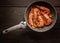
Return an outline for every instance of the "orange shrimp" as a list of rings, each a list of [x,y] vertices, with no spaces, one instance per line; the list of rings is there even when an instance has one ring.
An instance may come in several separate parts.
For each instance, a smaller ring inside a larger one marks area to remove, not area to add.
[[[46,7],[42,6],[38,7],[42,10],[44,11],[41,11],[41,12],[45,18],[45,25],[48,25],[52,23],[52,19],[49,17],[50,11],[51,10]]]
[[[32,8],[29,14],[29,18],[28,21],[30,25],[34,28],[36,27],[35,23],[33,21],[34,18],[35,20],[34,15],[34,8]],[[35,16],[36,18],[36,15]]]
[[[39,27],[43,27],[44,25],[44,21],[42,17],[43,16],[38,16],[39,22],[38,28]]]
[[[42,15],[41,16],[40,12],[38,12],[39,17],[38,15],[39,24],[38,27],[43,27],[45,22]],[[39,16],[39,14],[40,14],[40,15]]]
[[[38,8],[34,8],[34,20],[33,20],[36,25],[36,28],[38,24],[39,26],[39,22],[37,20],[38,15],[37,17],[39,9]]]
[[[48,25],[52,23],[52,19],[48,16],[50,15],[44,14],[42,13],[45,18],[45,25]]]
[[[41,6],[39,7],[42,11],[42,13],[46,14],[50,14],[50,9],[46,8],[48,7]]]
[[[35,15],[35,19],[37,19],[35,22],[38,27],[43,27],[44,26],[44,21],[40,13],[40,10],[37,8],[34,9],[34,15]],[[37,18],[39,18],[37,19]],[[39,21],[38,20],[39,19]]]
[[[34,18],[33,16],[34,20],[33,18],[34,26],[37,27],[37,23],[36,25],[37,19],[37,12],[40,10],[36,8],[34,8]]]
[[[34,9],[32,9],[29,14],[29,16],[28,21],[31,26],[33,25],[33,19],[32,21],[33,15],[32,10]]]

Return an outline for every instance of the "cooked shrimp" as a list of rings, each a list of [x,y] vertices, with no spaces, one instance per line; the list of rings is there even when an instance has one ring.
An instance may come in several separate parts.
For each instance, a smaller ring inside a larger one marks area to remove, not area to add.
[[[34,16],[35,20],[37,17],[37,12],[40,10],[38,8],[34,8]]]
[[[43,27],[45,22],[42,15],[41,16],[40,12],[38,12],[39,17],[38,15],[39,24],[38,27]],[[39,14],[40,14],[40,15],[39,16]]]
[[[37,20],[38,15],[37,17],[39,9],[38,8],[34,8],[34,20],[33,20],[36,25],[36,28],[39,23]]]
[[[29,18],[28,21],[30,25],[34,28],[36,27],[36,25],[33,20],[34,19],[36,18],[33,18],[37,16],[35,15],[34,17],[34,8],[32,9],[31,10],[29,14]]]
[[[48,8],[44,6],[40,6],[39,8],[41,9],[44,14],[50,14],[50,9],[48,9]]]
[[[44,14],[42,13],[45,18],[45,22],[46,20],[45,25],[48,25],[52,23],[52,19],[48,16],[50,15]]]
[[[38,16],[37,12],[40,10],[38,8],[34,8],[34,15],[33,19],[34,17],[33,21],[36,28],[38,23],[36,25],[37,19],[37,14]]]
[[[38,27],[43,27],[44,26],[44,21],[40,13],[40,10],[37,8],[34,9],[35,19],[37,19],[35,22]],[[38,18],[38,19],[37,18]]]
[[[51,10],[46,7],[42,6],[38,7],[41,9],[41,12],[45,18],[44,17],[45,21],[45,25],[48,25],[52,23],[52,19],[49,17],[50,11]]]
[[[33,9],[32,9],[29,14],[29,16],[28,21],[31,26],[33,25],[33,20],[32,19],[34,14],[32,12]]]

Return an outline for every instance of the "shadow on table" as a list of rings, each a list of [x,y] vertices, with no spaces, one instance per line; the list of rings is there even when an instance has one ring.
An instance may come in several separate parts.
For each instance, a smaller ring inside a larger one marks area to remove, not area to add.
[[[39,33],[31,31],[29,31],[26,33],[31,39],[36,40],[47,40],[58,39],[59,37],[59,33],[57,32],[55,27],[54,27],[50,30],[45,32]]]

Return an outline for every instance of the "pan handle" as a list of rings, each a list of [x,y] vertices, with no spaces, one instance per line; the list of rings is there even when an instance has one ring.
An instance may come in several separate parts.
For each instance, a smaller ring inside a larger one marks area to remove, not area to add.
[[[3,34],[5,34],[11,31],[21,28],[26,28],[26,22],[25,21],[22,21],[18,24],[13,26],[2,31]]]

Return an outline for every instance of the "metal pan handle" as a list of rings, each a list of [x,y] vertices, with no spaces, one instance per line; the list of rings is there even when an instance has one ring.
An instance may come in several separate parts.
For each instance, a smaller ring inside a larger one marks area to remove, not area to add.
[[[22,21],[18,24],[13,26],[2,31],[3,34],[5,34],[11,31],[22,28],[26,28],[26,22]]]

